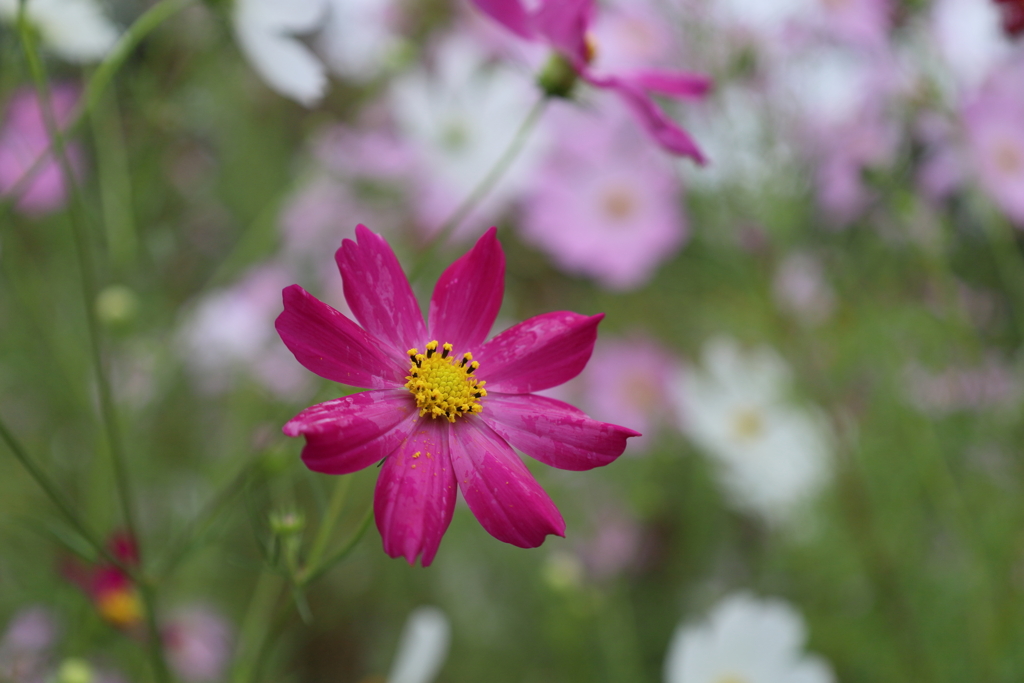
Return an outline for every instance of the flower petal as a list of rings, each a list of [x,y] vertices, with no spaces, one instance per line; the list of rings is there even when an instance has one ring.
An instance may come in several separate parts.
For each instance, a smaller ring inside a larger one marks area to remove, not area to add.
[[[480,347],[476,356],[481,366],[480,376],[487,381],[486,390],[512,394],[530,393],[559,385],[578,375],[590,358],[597,335],[597,325],[603,318],[603,314],[588,317],[577,313],[562,311],[539,315],[511,327]]]
[[[400,364],[395,352],[389,353],[382,349],[380,342],[339,312],[314,297],[297,284],[283,289],[284,310],[275,321],[275,326],[282,340],[304,367],[324,378],[353,386],[376,389],[393,388],[404,385],[405,368]]]
[[[359,393],[325,402],[305,409],[283,426],[283,433],[293,437],[303,435],[307,439],[302,454],[303,461],[310,470],[326,474],[346,474],[366,468],[391,454],[412,431],[418,417],[415,401],[406,389],[391,389]]]
[[[587,62],[589,51],[586,40],[586,34],[592,18],[594,7],[594,0],[546,0],[533,16],[533,27],[551,43],[554,48],[562,52],[576,64],[581,66]]]
[[[554,399],[530,394],[514,395],[492,393],[486,398],[487,404],[480,418],[500,436],[522,452],[548,465],[567,470],[582,471],[609,464],[623,453],[628,437],[641,435],[634,430],[595,420],[573,406]]]
[[[712,79],[708,76],[677,71],[652,69],[647,69],[630,74],[628,80],[644,90],[672,97],[687,99],[701,99],[709,93],[713,84]]]
[[[706,163],[706,158],[690,135],[664,113],[642,87],[622,78],[612,77],[598,78],[588,74],[584,74],[585,79],[596,87],[611,89],[619,95],[651,137],[664,149],[674,154],[688,157],[702,165]]]
[[[433,420],[428,418],[415,421],[412,433],[385,461],[375,490],[374,507],[376,523],[382,537],[385,552],[392,557],[403,557],[412,565],[420,555],[422,566],[429,566],[435,556],[443,535],[451,520],[456,499],[455,474],[448,454],[449,424],[446,420]]]
[[[432,296],[429,315],[430,339],[452,343],[457,354],[473,350],[485,340],[499,312],[504,292],[505,258],[502,248],[496,237],[496,228],[491,227],[478,241],[472,249],[449,266],[438,281]]]
[[[528,13],[520,0],[472,0],[478,9],[486,14],[509,30],[521,37],[528,40],[532,39],[534,35]]]
[[[530,548],[540,546],[548,534],[564,536],[565,524],[556,507],[509,445],[486,424],[470,416],[463,419],[451,433],[451,461],[462,493],[471,510],[486,530],[497,539],[519,547]]]
[[[327,84],[326,69],[313,53],[295,36],[280,34],[259,23],[242,19],[236,20],[235,26],[240,45],[253,66],[267,84],[277,92],[298,102],[307,107],[311,107],[321,100]]]
[[[335,258],[343,279],[345,298],[356,319],[367,331],[396,348],[403,354],[409,349],[427,343],[426,331],[420,309],[407,279],[393,251],[382,237],[359,225],[356,229],[357,242],[346,239],[336,253]]]

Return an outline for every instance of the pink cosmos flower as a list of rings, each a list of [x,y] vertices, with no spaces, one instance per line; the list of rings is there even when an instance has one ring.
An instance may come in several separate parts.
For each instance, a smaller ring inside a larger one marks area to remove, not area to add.
[[[560,513],[514,451],[513,447],[549,465],[568,470],[586,470],[612,462],[624,451],[627,437],[640,435],[633,430],[596,421],[568,404],[532,393],[566,382],[582,370],[591,354],[602,315],[586,316],[564,311],[535,316],[485,342],[503,299],[505,259],[494,227],[441,275],[430,302],[429,325],[425,323],[411,288],[388,242],[361,225],[356,228],[357,241],[345,240],[336,254],[348,304],[359,325],[294,284],[283,291],[284,310],[275,323],[282,340],[304,367],[327,379],[371,390],[308,407],[283,427],[285,435],[306,437],[302,458],[311,471],[344,475],[383,462],[375,493],[374,514],[387,554],[429,566],[453,515],[457,485],[472,512],[492,536],[521,548],[538,547],[548,534],[564,535],[565,525]]]
[[[9,104],[6,118],[0,133],[0,196],[8,194],[20,185],[25,176],[51,146],[41,106],[34,90],[27,89],[18,92]],[[31,179],[24,184],[16,203],[17,210],[29,215],[43,215],[60,209],[66,201],[67,190],[62,169],[52,156],[47,155]],[[64,85],[53,88],[50,99],[58,126],[66,126],[78,98],[78,91],[74,87]],[[69,162],[77,175],[81,173],[83,166],[82,150],[73,143],[66,147]]]
[[[652,93],[682,99],[702,98],[710,90],[711,80],[705,76],[664,69],[635,69],[616,75],[596,73],[592,63],[599,47],[591,43],[589,31],[595,14],[594,0],[541,0],[536,9],[528,10],[521,0],[472,0],[476,6],[519,37],[528,40],[545,42],[563,57],[579,77],[593,86],[614,92],[624,101],[647,132],[662,148],[674,154],[688,157],[701,164],[707,160],[690,135],[664,113],[653,100]]]
[[[567,271],[596,277],[606,288],[621,290],[636,288],[647,283],[660,263],[674,256],[684,242],[688,231],[680,200],[682,185],[670,160],[642,141],[634,128],[628,125],[627,115],[614,103],[594,112],[564,107],[551,112],[557,142],[534,178],[525,203],[521,230],[525,239],[551,255],[558,265]]]
[[[1008,62],[992,73],[981,89],[964,109],[963,116],[969,155],[981,187],[996,202],[1009,218],[1019,225],[1024,225],[1024,96],[1019,85],[1024,75],[1024,57]]]

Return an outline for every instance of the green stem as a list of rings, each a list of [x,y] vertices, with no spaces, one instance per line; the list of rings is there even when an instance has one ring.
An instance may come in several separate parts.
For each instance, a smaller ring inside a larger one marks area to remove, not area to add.
[[[305,587],[320,577],[329,569],[345,558],[355,547],[368,529],[373,518],[373,509],[372,504],[365,514],[356,531],[346,544],[319,566],[308,565],[304,574],[297,579],[296,586]]]
[[[157,603],[155,587],[150,581],[145,578],[137,583],[145,608],[145,618],[149,636],[147,640],[147,649],[151,664],[154,669],[156,680],[162,683],[171,683],[172,679],[164,653],[162,638],[157,619],[156,608]]]
[[[1012,318],[1019,340],[1024,340],[1024,259],[1021,255],[1015,239],[1014,229],[1004,217],[993,215],[989,221],[984,221],[991,226],[987,229],[990,245],[998,274],[1007,292],[1012,310]]]
[[[431,261],[437,250],[447,242],[451,235],[488,195],[501,179],[521,152],[530,134],[546,108],[549,98],[545,96],[538,100],[530,110],[509,145],[490,170],[443,224],[422,252],[412,272],[410,279],[414,281],[423,274],[424,267]]]
[[[71,190],[69,213],[78,259],[92,357],[99,391],[101,411],[113,462],[115,478],[127,529],[137,544],[141,544],[132,509],[132,499],[122,443],[111,390],[103,362],[100,331],[94,307],[97,293],[97,280],[85,223],[84,200],[67,156],[62,132],[53,112],[47,77],[33,41],[32,32],[27,22],[22,0],[17,18],[19,31],[25,53],[38,95],[45,125],[65,181]],[[150,644],[149,651],[156,678],[160,683],[170,683],[171,679],[163,653],[161,638],[157,625],[155,589],[145,581],[140,581],[139,586],[147,616],[147,625]]]
[[[256,676],[256,667],[271,627],[261,628],[270,618],[283,593],[287,588],[281,576],[267,571],[262,571],[241,625],[235,659],[236,665],[233,678],[234,683],[248,683]]]
[[[107,248],[115,264],[122,266],[129,264],[134,259],[137,249],[137,237],[132,205],[132,182],[115,86],[111,85],[111,95],[102,98],[90,120],[96,151],[101,203],[106,229]]]
[[[31,31],[22,12],[19,16],[19,27],[24,48],[38,95],[45,124],[65,180],[71,190],[72,199],[69,203],[69,212],[82,284],[81,290],[90,340],[90,347],[99,393],[101,412],[112,458],[119,497],[128,532],[139,542],[131,501],[130,486],[125,463],[124,453],[111,390],[102,355],[102,342],[95,307],[98,290],[96,270],[89,244],[84,213],[84,201],[72,168],[67,158],[63,135],[52,109],[47,77],[32,40]]]
[[[112,554],[99,539],[84,523],[57,486],[35,462],[29,455],[22,445],[8,428],[4,421],[0,417],[0,436],[19,462],[74,528],[89,544],[104,559],[130,574],[133,571]]]
[[[159,577],[167,574],[188,554],[225,506],[236,498],[249,484],[261,461],[257,458],[246,464],[243,468],[229,483],[210,499],[187,528],[168,544],[168,549],[155,563],[154,574]]]
[[[316,567],[326,550],[335,526],[339,518],[351,484],[351,477],[345,476],[339,476],[332,493],[328,508],[322,520],[306,563],[307,567]]]
[[[86,85],[84,95],[72,115],[67,129],[69,133],[75,130],[93,109],[103,92],[134,50],[149,33],[156,29],[159,25],[198,0],[161,0],[141,15],[122,35],[111,51],[100,64]],[[0,201],[0,218],[27,188],[49,160],[55,147],[52,143],[42,151],[30,167]],[[25,0],[19,0],[19,13],[22,4]],[[18,19],[19,26],[22,20]]]

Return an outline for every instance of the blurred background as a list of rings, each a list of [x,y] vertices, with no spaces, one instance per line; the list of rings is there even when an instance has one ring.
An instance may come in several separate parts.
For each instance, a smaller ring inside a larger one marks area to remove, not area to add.
[[[1017,0],[625,0],[599,2],[588,28],[594,74],[630,74],[649,67],[710,76],[714,88],[687,101],[657,100],[708,157],[705,166],[662,149],[616,93],[577,80],[568,97],[547,97],[537,83],[552,50],[511,33],[467,0],[28,0],[0,0],[0,414],[6,435],[0,467],[0,681],[82,683],[97,681],[447,681],[719,683],[1024,680],[1024,424],[1021,419],[1024,318],[1024,3]],[[461,501],[434,563],[425,569],[385,555],[373,522],[360,538],[378,470],[338,478],[309,472],[280,426],[305,407],[352,391],[302,369],[274,332],[283,287],[295,283],[347,313],[333,252],[360,222],[389,240],[425,307],[437,276],[493,224],[508,258],[505,300],[495,331],[547,310],[605,313],[592,361],[579,378],[548,392],[597,418],[643,432],[612,465],[583,473],[527,464],[566,518],[567,534],[525,551],[490,538]],[[295,568],[348,547],[352,551],[300,586]],[[67,509],[58,508],[21,461],[28,457]],[[55,127],[64,130],[60,164],[48,152]]]

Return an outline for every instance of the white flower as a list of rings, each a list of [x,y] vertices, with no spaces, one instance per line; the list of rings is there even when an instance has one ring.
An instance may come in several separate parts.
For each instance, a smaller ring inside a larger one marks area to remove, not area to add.
[[[275,91],[308,107],[317,103],[323,95],[327,81],[325,67],[297,36],[313,32],[321,26],[327,7],[327,0],[236,0],[233,15],[234,29],[242,50],[260,75]]]
[[[785,602],[775,599],[762,600],[745,593],[736,593],[722,600],[702,624],[678,626],[670,645],[665,667],[665,683],[833,683],[835,678],[830,666],[823,658],[803,653],[806,631],[801,615]]]
[[[745,353],[734,339],[718,338],[706,343],[703,354],[704,371],[693,370],[683,375],[678,385],[682,428],[698,446],[716,461],[723,486],[736,506],[762,515],[771,523],[789,522],[822,486],[830,471],[830,432],[822,414],[795,407],[786,399],[791,379],[788,367],[774,351],[765,347]]]
[[[103,13],[99,4],[91,0],[27,0],[25,7],[28,22],[38,30],[44,43],[59,56],[71,62],[88,63],[102,60],[115,44],[119,36],[119,32]],[[16,21],[18,13],[18,0],[0,0],[0,18],[12,22]]]
[[[467,39],[455,38],[447,41],[437,50],[433,71],[418,70],[396,82],[392,90],[392,111],[401,131],[417,154],[418,211],[420,218],[435,229],[476,187],[493,168],[511,143],[538,96],[527,76],[501,64],[488,64],[482,51]],[[518,192],[536,164],[540,145],[539,132],[535,130],[524,148],[478,211],[483,215],[493,216]]]
[[[420,607],[411,613],[406,623],[388,679],[388,683],[430,683],[438,674],[447,656],[450,644],[450,624],[444,612],[435,607]]]
[[[350,79],[367,80],[377,75],[390,56],[400,45],[400,40],[391,26],[390,15],[394,10],[392,0],[328,0],[329,10],[327,21],[319,39],[319,45],[323,52],[328,66],[337,73]]]
[[[1012,42],[1002,32],[999,9],[995,2],[979,2],[975,0],[938,0],[931,6],[929,28],[939,59],[935,60],[931,54],[923,55],[928,62],[925,67],[935,66],[929,71],[951,96],[963,91],[969,91],[981,83],[994,67],[1006,58],[1013,50]]]

